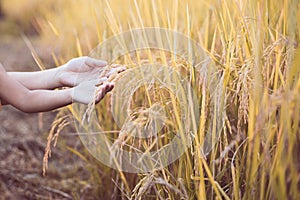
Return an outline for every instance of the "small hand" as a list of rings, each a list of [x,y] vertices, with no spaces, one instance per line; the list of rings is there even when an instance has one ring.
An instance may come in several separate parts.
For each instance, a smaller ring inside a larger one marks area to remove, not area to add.
[[[96,103],[100,102],[108,92],[109,92],[113,89],[114,85],[113,83],[107,81],[106,82],[107,78],[103,78],[99,80],[93,80],[81,82],[78,86],[75,87],[73,92],[72,99],[73,97],[73,102],[83,103],[84,104],[88,104],[93,101]],[[100,85],[98,84],[102,84],[98,87],[95,85]]]
[[[107,64],[105,61],[95,59],[88,57],[80,57],[69,60],[66,64],[59,68],[58,73],[57,72],[58,79],[62,86],[76,86],[80,83],[86,81],[97,79],[100,72]]]
[[[108,77],[115,72],[119,73],[125,70],[125,68],[123,67],[118,66],[114,68],[110,69],[105,68],[106,65],[107,67],[107,62],[102,60],[98,60],[93,58],[87,57],[80,57],[72,59],[59,69],[57,74],[59,81],[60,82],[62,86],[69,86],[71,87],[79,85],[82,82],[98,79],[101,73],[103,77]]]

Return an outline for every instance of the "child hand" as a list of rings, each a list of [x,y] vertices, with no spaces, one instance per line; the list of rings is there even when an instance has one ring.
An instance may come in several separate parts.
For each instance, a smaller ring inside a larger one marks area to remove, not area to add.
[[[88,104],[94,100],[96,104],[97,103],[102,100],[105,95],[113,89],[114,85],[114,84],[107,81],[106,82],[107,78],[104,78],[100,79],[96,79],[88,81],[81,82],[78,86],[75,87],[72,96],[73,102]],[[101,85],[98,88],[97,85]]]
[[[119,73],[125,70],[125,68],[120,66],[110,69],[106,71],[105,67],[107,64],[107,62],[102,60],[98,60],[93,58],[87,57],[80,57],[72,59],[71,60],[61,67],[59,69],[57,74],[59,81],[60,82],[62,86],[69,86],[71,87],[79,85],[82,82],[98,79],[101,73],[103,77],[107,77],[107,78],[113,73],[116,71]]]

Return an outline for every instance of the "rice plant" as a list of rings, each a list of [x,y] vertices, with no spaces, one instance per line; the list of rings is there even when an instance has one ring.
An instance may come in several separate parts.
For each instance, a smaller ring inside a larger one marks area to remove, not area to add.
[[[211,90],[212,80],[195,73],[191,60],[178,57],[169,52],[149,49],[131,52],[113,61],[129,68],[140,67],[150,64],[161,64],[177,70],[187,81],[197,98],[196,102],[192,99],[187,100],[198,105],[191,113],[199,112],[199,118],[191,117],[189,123],[194,126],[192,144],[179,159],[167,166],[153,171],[135,174],[128,173],[109,168],[94,160],[85,159],[91,166],[91,185],[95,186],[91,196],[97,199],[243,199],[300,199],[300,159],[298,154],[300,150],[299,119],[300,114],[299,93],[300,88],[299,9],[299,0],[201,0],[197,1],[161,0],[144,1],[140,0],[96,0],[82,1],[58,1],[36,21],[43,40],[57,49],[52,53],[57,65],[72,56],[87,54],[98,44],[115,35],[138,28],[157,27],[164,28],[182,33],[196,41],[216,66],[216,76],[218,77],[219,89]],[[167,90],[154,83],[139,88],[135,91],[130,102],[131,113],[128,118],[130,125],[119,128],[114,121],[110,108],[111,100],[110,95],[92,109],[98,113],[97,123],[99,130],[108,135],[115,149],[122,148],[130,152],[138,151],[147,152],[167,144],[181,128],[181,123],[178,117],[183,113],[180,109],[180,101]],[[151,121],[151,107],[162,104],[169,120],[163,125],[158,138],[152,137],[139,139],[132,136],[132,132],[145,134],[135,127],[146,127]],[[205,136],[210,133],[216,134],[217,130],[221,132],[209,154],[203,154],[202,149]],[[67,107],[76,121],[82,122],[82,113],[72,107]],[[84,158],[89,157],[89,153],[73,151]],[[113,49],[106,54],[117,54],[118,49]],[[186,58],[193,57],[192,52]],[[66,123],[64,115],[61,120]]]

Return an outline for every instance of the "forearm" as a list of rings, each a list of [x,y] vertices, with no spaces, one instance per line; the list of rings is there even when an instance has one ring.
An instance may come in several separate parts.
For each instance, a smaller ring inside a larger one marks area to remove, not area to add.
[[[28,91],[24,96],[24,100],[22,100],[14,105],[16,107],[20,110],[24,112],[31,113],[41,112],[48,111],[62,107],[68,105],[72,103],[72,93],[73,89],[69,88],[71,89],[57,90],[36,90]]]
[[[36,112],[47,111],[61,107],[72,103],[72,93],[73,89],[57,90],[30,90],[19,82],[14,79],[7,74],[0,64],[0,98],[2,102],[10,104],[18,109],[22,111],[31,113],[32,112]]]
[[[31,90],[46,89],[52,89],[57,88],[62,86],[59,81],[57,77],[58,72],[59,74],[59,69],[57,68],[52,68],[54,69],[43,70],[45,71],[27,72],[8,72],[8,75],[22,84],[22,85]]]

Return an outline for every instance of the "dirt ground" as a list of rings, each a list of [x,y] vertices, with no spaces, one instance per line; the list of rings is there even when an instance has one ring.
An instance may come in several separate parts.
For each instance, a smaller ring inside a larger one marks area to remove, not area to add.
[[[49,168],[45,177],[42,176],[42,166],[44,151],[46,145],[48,133],[57,111],[37,114],[27,114],[19,111],[10,106],[3,106],[0,115],[0,199],[71,199],[76,196],[80,199],[95,199],[92,197],[88,197],[89,191],[89,187],[83,180],[90,178],[87,174],[85,163],[77,156],[65,149],[67,145],[75,149],[82,148],[79,138],[75,136],[62,133],[57,147],[52,148],[52,156],[49,161]],[[39,70],[33,59],[29,50],[20,35],[13,31],[13,27],[7,25],[0,19],[0,61],[8,71],[30,71]],[[8,30],[12,30],[13,34],[7,34]],[[29,39],[34,41],[34,37]],[[1,32],[6,29],[5,33]]]

